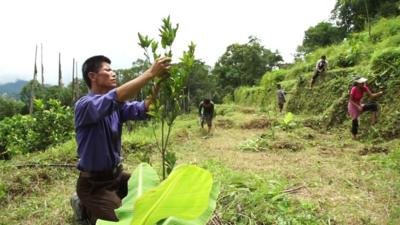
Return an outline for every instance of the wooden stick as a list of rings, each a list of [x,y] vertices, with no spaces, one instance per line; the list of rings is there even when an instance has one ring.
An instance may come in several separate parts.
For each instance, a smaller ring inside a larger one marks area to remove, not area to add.
[[[21,165],[16,165],[17,168],[20,169],[18,168],[29,167],[63,167],[72,168],[76,168],[76,165],[74,164],[19,164]]]
[[[283,193],[292,193],[297,191],[303,188],[305,188],[305,186],[303,185],[296,187],[284,190],[284,191],[281,192]]]

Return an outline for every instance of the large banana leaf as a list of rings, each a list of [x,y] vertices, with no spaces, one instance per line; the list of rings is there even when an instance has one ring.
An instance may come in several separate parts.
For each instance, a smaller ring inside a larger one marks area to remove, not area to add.
[[[160,183],[160,179],[156,172],[150,165],[145,163],[140,163],[137,167],[131,176],[128,182],[128,193],[126,197],[122,201],[122,206],[115,210],[117,216],[120,220],[119,222],[115,222],[102,220],[97,220],[96,225],[130,225],[133,217],[134,211],[134,204],[137,199],[145,192],[155,187]]]
[[[135,215],[131,224],[132,225],[153,225],[160,220],[172,216],[188,220],[193,220],[202,215],[208,207],[210,194],[212,186],[212,176],[208,171],[192,165],[185,165],[175,168],[165,181],[162,182],[158,187],[143,194],[135,203]]]
[[[219,184],[214,182],[212,188],[210,195],[209,204],[207,210],[199,217],[193,220],[186,220],[174,217],[170,217],[158,225],[203,225],[207,224],[210,219],[211,219],[216,206],[217,199],[220,191],[220,187]]]
[[[134,225],[138,224],[143,225],[152,225],[161,219],[168,218],[160,224],[167,225],[205,225],[211,217],[216,205],[216,201],[219,191],[219,185],[214,183],[210,192],[212,181],[211,174],[205,170],[195,166],[181,166],[176,168],[164,182],[158,187],[151,190],[138,199],[143,193],[154,187],[159,183],[159,179],[155,171],[147,164],[140,164],[133,174],[129,182],[129,191],[127,196],[123,199],[122,206],[116,210],[117,215],[121,220],[118,222],[114,222],[98,220],[97,225]],[[135,201],[135,211],[133,206]]]

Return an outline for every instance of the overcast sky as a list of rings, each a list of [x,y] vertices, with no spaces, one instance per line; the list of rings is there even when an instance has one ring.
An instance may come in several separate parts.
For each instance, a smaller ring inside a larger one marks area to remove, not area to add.
[[[196,57],[212,66],[225,51],[227,46],[234,43],[246,43],[250,34],[258,37],[266,48],[279,51],[286,62],[291,62],[297,46],[301,44],[304,36],[304,31],[322,21],[328,21],[336,0],[196,0],[148,0],[112,0],[2,0],[1,4],[0,22],[2,31],[0,37],[0,83],[10,82],[19,79],[32,79],[34,64],[35,45],[43,43],[43,56],[45,83],[56,84],[58,71],[58,53],[61,52],[61,59],[64,83],[70,82],[72,70],[72,59],[76,58],[79,65],[79,76],[81,64],[85,59],[93,55],[102,54],[111,58],[113,69],[129,68],[137,58],[143,58],[143,52],[137,45],[138,40],[137,36],[138,32],[158,39],[158,31],[162,18],[170,15],[172,22],[180,25],[173,47],[173,51],[178,57],[192,40],[197,46],[196,51]],[[40,50],[38,56],[38,68],[40,68]]]

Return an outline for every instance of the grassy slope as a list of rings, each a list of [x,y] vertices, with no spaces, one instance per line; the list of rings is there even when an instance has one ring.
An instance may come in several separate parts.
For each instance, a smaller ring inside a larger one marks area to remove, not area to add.
[[[335,224],[398,224],[400,220],[400,211],[396,206],[400,205],[399,186],[399,174],[388,161],[394,153],[399,152],[399,141],[393,141],[379,146],[392,152],[388,155],[382,153],[361,155],[359,151],[372,146],[351,140],[340,130],[321,132],[305,126],[307,119],[295,117],[296,126],[285,131],[279,128],[270,128],[271,124],[278,124],[282,117],[273,115],[267,116],[251,108],[244,108],[233,106],[217,106],[219,113],[215,121],[216,127],[211,138],[203,139],[204,131],[199,130],[197,118],[193,115],[181,117],[177,123],[173,136],[173,147],[177,153],[178,163],[193,163],[207,167],[222,184],[222,191],[219,201],[218,212],[225,223],[240,224],[260,223],[273,224],[282,221],[300,224]],[[75,170],[63,168],[29,168],[15,169],[15,165],[29,162],[46,163],[75,163],[75,145],[72,141],[47,151],[20,157],[0,164],[2,185],[7,194],[0,204],[0,224],[72,224],[72,215],[69,205],[69,198],[74,190],[77,174]],[[146,148],[151,145],[151,140],[147,136],[152,132],[144,127],[132,135],[124,135],[125,165],[131,172],[138,163],[138,154],[132,154],[131,147]],[[158,154],[151,154],[153,164],[158,167]],[[251,146],[253,151],[242,151],[240,146]],[[251,140],[259,140],[261,136],[266,141],[255,145]],[[282,190],[300,188],[282,196]]]
[[[400,17],[392,19],[382,19],[372,27],[371,36],[366,32],[356,33],[340,44],[322,48],[306,56],[304,60],[297,63],[287,69],[266,73],[262,79],[258,87],[247,87],[239,88],[235,93],[235,103],[244,105],[265,106],[268,111],[276,107],[276,83],[280,82],[285,90],[289,92],[288,97],[287,110],[299,114],[319,116],[317,120],[321,127],[349,126],[347,114],[347,102],[349,90],[355,76],[361,75],[369,78],[369,84],[373,91],[384,89],[385,94],[377,100],[381,107],[381,114],[380,121],[375,127],[361,127],[361,137],[365,139],[389,140],[400,137],[400,112],[396,106],[400,104],[400,93],[398,89],[400,85],[400,41]],[[327,55],[330,67],[328,73],[318,78],[316,85],[313,89],[309,89],[309,83],[313,73],[315,63],[322,54]],[[366,116],[361,116],[362,124],[368,124]]]

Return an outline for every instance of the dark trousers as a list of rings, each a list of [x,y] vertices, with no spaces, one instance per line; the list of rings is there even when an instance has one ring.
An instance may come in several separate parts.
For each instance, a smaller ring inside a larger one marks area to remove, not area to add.
[[[372,102],[364,104],[362,113],[363,112],[369,111],[373,112],[377,112],[378,110],[378,104],[374,102]],[[356,120],[352,120],[352,127],[351,131],[353,135],[357,135],[358,131],[359,124],[358,119],[354,119]]]
[[[110,176],[95,176],[91,177],[90,173],[80,174],[77,184],[77,193],[86,214],[91,224],[95,225],[97,219],[100,219],[112,221],[119,221],[114,211],[114,209],[121,207],[121,200],[128,194],[128,179],[130,178],[130,174],[123,172],[122,170]]]
[[[358,119],[354,119],[356,120],[352,120],[352,127],[351,131],[353,135],[357,135],[358,131],[358,124],[359,126],[358,121]]]
[[[207,123],[207,126],[210,127],[212,126],[212,115],[208,114],[203,114],[201,118],[201,126],[203,129],[204,123]]]
[[[312,76],[311,86],[313,86],[315,84],[317,77],[323,72],[321,72],[317,70],[314,72],[313,78]]]

